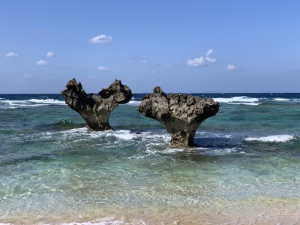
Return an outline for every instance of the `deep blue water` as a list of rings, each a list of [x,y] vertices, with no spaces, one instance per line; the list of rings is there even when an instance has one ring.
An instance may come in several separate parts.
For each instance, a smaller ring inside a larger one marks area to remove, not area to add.
[[[211,97],[220,102],[221,107],[217,115],[206,120],[197,130],[195,141],[200,147],[187,149],[175,149],[169,145],[170,137],[163,126],[156,121],[145,117],[137,111],[138,105],[145,94],[136,94],[128,104],[118,106],[111,114],[110,124],[117,131],[99,132],[88,132],[84,120],[66,105],[62,96],[58,94],[6,94],[0,96],[0,223],[23,224],[59,224],[77,222],[83,224],[88,221],[92,224],[215,224],[299,224],[300,201],[300,93],[289,93],[193,94],[203,98]]]

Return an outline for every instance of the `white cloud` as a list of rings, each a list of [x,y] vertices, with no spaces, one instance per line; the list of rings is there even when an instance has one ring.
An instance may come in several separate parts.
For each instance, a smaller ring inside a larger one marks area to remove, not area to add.
[[[48,52],[47,52],[45,56],[49,58],[55,57],[53,56],[55,55],[54,52],[50,51]]]
[[[140,63],[146,64],[149,63],[148,61],[143,59],[144,60],[140,60]]]
[[[49,63],[47,61],[43,60],[38,60],[37,62],[36,60],[36,65],[41,66],[47,65]]]
[[[99,66],[96,68],[100,71],[109,71],[109,68],[104,66]]]
[[[212,48],[211,50],[210,48],[206,54],[205,60],[211,63],[215,62],[217,60],[215,58],[211,58],[211,56],[213,52]]]
[[[211,49],[209,49],[206,54],[204,58],[204,56],[202,56],[198,58],[192,59],[188,59],[187,61],[187,65],[190,66],[195,66],[195,67],[208,65],[212,63],[216,62],[216,58],[212,58],[211,56],[213,52],[213,50]]]
[[[112,41],[112,37],[109,37],[103,34],[100,35],[92,38],[90,39],[91,43],[98,44],[103,44],[108,43]]]
[[[18,57],[18,54],[17,54],[13,52],[7,52],[9,53],[5,54],[5,57]]]
[[[226,66],[226,69],[232,71],[232,70],[236,70],[237,68],[235,65],[229,64]]]
[[[204,57],[199,57],[201,58],[196,58],[193,60],[188,59],[187,61],[187,65],[190,66],[197,66],[195,67],[199,66],[203,66],[209,64],[205,61]]]

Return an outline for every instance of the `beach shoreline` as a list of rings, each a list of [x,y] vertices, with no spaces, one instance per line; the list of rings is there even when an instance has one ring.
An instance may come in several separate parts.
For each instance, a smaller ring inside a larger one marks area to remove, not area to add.
[[[148,224],[229,224],[298,224],[300,220],[299,216],[300,212],[300,199],[257,198],[254,198],[250,200],[236,201],[220,200],[207,203],[200,207],[180,207],[164,206],[166,207],[157,206],[127,207],[114,204],[113,206],[109,207],[98,208],[93,206],[86,207],[80,211],[73,211],[61,213],[57,212],[50,213],[42,212],[32,212],[24,214],[14,214],[14,212],[10,212],[6,219],[0,219],[0,225],[39,224],[88,225],[125,224],[141,225]]]

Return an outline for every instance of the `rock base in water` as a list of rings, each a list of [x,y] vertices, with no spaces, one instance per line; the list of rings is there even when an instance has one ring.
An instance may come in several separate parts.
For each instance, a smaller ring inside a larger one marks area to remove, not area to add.
[[[214,115],[218,112],[219,108],[219,103],[210,98],[206,99],[201,99],[200,97],[184,94],[172,94],[166,95],[159,86],[154,88],[154,94],[147,94],[143,99],[138,109],[138,111],[147,117],[155,119],[162,123],[170,134],[171,136],[171,145],[175,147],[191,147],[195,146],[194,141],[194,137],[197,130],[201,123],[206,119]]]

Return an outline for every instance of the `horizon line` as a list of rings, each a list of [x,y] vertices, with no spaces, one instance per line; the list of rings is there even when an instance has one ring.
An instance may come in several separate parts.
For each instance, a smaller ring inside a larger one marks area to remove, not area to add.
[[[164,92],[167,94],[300,94],[300,92]],[[46,95],[61,95],[61,93],[0,93],[0,95],[18,95],[16,94],[24,95],[28,94],[37,95],[45,94]],[[132,93],[133,95],[136,94],[151,94],[154,92],[140,92],[136,93]],[[89,94],[98,94],[96,93],[86,93]]]

